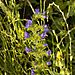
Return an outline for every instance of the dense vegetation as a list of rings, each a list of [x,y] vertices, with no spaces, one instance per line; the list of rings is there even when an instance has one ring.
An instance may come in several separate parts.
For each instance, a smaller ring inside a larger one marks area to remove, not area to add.
[[[74,75],[75,73],[75,1],[73,0],[0,0],[0,75]]]

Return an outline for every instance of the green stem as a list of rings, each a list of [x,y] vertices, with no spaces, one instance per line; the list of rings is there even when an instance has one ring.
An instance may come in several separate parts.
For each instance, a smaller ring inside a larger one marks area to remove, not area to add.
[[[45,10],[45,4],[46,0],[44,0],[43,5],[43,13]]]
[[[34,8],[32,6],[29,0],[27,0],[27,1],[33,12],[35,14]]]
[[[70,52],[70,65],[71,75],[72,75],[72,55],[71,44],[71,37],[69,33],[70,44],[70,48],[69,46]]]
[[[42,14],[42,0],[40,0],[40,11]]]
[[[6,50],[5,48],[4,55],[4,60],[5,66],[4,64],[5,71],[4,75],[7,75],[6,70]]]
[[[42,14],[42,0],[40,0],[40,11]],[[42,22],[41,20],[41,24],[42,26]]]
[[[45,12],[45,4],[46,0],[44,0],[43,5],[43,12]],[[42,23],[45,24],[45,21]]]
[[[54,52],[55,54],[54,50],[55,52],[54,48],[54,44],[52,49],[53,51],[53,71],[55,74],[55,60],[54,62],[55,58]],[[53,39],[54,40],[52,37],[52,43],[54,43]],[[52,34],[52,36],[53,36],[53,35]]]

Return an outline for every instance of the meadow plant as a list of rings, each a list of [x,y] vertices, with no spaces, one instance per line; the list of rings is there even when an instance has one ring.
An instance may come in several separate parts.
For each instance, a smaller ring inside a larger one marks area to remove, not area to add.
[[[69,1],[66,1],[67,4],[62,8],[58,2],[58,0],[55,0],[55,2],[48,3],[48,6],[45,6],[46,0],[40,0],[40,8],[38,8],[34,9],[30,1],[28,0],[24,1],[24,2],[29,4],[29,9],[30,7],[33,13],[31,17],[32,17],[31,19],[27,18],[21,19],[21,16],[19,11],[21,8],[20,4],[15,0],[11,0],[7,1],[7,0],[5,2],[5,4],[3,0],[0,0],[0,11],[2,12],[0,16],[0,75],[73,75],[72,70],[73,68],[72,64],[72,60],[74,55],[73,54],[74,48],[75,42],[74,44],[75,39],[74,37],[75,27],[70,27],[68,23],[67,22],[68,17],[73,14],[74,11],[71,12],[71,9],[75,7],[74,5],[72,6],[68,4],[73,2]],[[62,12],[64,11],[66,7],[65,6],[67,6],[69,7],[67,12]],[[52,20],[52,24],[50,23]],[[63,4],[62,2],[61,4]],[[75,4],[75,1],[74,2]]]

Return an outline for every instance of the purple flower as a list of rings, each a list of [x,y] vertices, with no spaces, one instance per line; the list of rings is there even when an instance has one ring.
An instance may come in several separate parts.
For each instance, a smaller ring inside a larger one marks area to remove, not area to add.
[[[48,50],[47,53],[48,56],[50,56],[51,52],[51,50]]]
[[[52,64],[51,63],[49,60],[47,63],[48,66]]]
[[[35,10],[36,14],[40,13],[39,12],[39,9],[37,7]]]
[[[43,18],[47,19],[46,18],[48,17],[44,15]]]
[[[31,75],[35,75],[34,70],[35,69],[31,69]]]
[[[26,23],[26,26],[24,27],[29,28],[32,24],[32,20],[28,20]]]
[[[26,32],[24,34],[25,39],[28,38],[29,38],[29,34],[30,33]]]
[[[46,24],[45,23],[44,28],[47,28],[49,26]]]
[[[31,49],[27,47],[25,47],[25,49],[26,53],[32,52],[31,51]]]
[[[49,32],[49,30],[47,25],[44,25],[44,32]]]
[[[44,46],[48,46],[48,44],[44,44]]]
[[[44,10],[42,14],[45,15],[46,12]]]
[[[46,37],[47,36],[46,32],[45,32],[41,34],[42,39]]]
[[[43,14],[43,18],[47,19],[48,18],[45,14],[46,12],[45,11],[41,14]]]
[[[44,28],[44,32],[47,32],[45,33],[49,32],[49,29],[48,28]]]

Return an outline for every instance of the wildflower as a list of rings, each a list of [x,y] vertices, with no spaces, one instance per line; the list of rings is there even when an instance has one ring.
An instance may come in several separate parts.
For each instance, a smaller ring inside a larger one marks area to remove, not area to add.
[[[36,14],[40,13],[39,12],[39,9],[37,7],[35,10]]]
[[[42,15],[43,13],[43,18],[47,19],[48,17],[44,14],[47,12],[43,11]]]
[[[26,53],[32,52],[31,51],[31,49],[27,47],[25,47],[25,49]]]
[[[29,38],[29,33],[27,32],[25,32],[24,35],[25,38]]]
[[[49,30],[47,25],[45,25],[44,28],[44,32],[48,32]]]
[[[51,52],[51,50],[48,50],[47,53],[48,56],[50,56]]]
[[[58,51],[56,56],[58,60],[60,60],[62,55],[62,52],[60,51]]]
[[[52,64],[51,63],[49,60],[47,63],[48,66]]]
[[[46,24],[45,23],[44,28],[47,28],[49,26]]]
[[[28,20],[26,23],[26,26],[24,27],[29,28],[32,24],[32,20]]]
[[[46,32],[45,32],[41,34],[42,39],[46,37],[47,36]]]
[[[44,10],[42,14],[45,15],[46,12]]]
[[[44,15],[43,18],[46,19],[48,17]]]
[[[31,75],[35,75],[34,70],[35,69],[31,69]]]
[[[44,46],[48,46],[48,44],[44,44]]]
[[[47,32],[45,33],[49,32],[49,29],[48,28],[44,28],[44,32]]]

